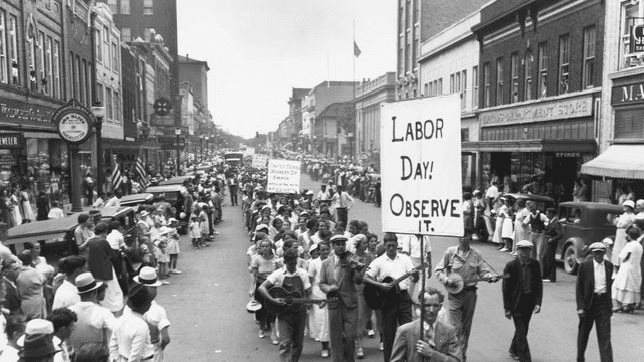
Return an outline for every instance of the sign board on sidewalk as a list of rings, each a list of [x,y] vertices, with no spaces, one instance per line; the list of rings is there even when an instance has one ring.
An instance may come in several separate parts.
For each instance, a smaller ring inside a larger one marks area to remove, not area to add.
[[[380,130],[381,137],[382,221],[382,231],[412,234],[456,236],[462,236],[464,232],[462,216],[461,141],[460,99],[458,95],[457,95],[383,104],[381,111]]]
[[[301,165],[300,161],[269,159],[268,164],[267,193],[299,193],[300,189],[300,169]]]
[[[252,166],[254,168],[266,168],[266,165],[268,161],[268,156],[263,154],[255,154],[253,155]]]

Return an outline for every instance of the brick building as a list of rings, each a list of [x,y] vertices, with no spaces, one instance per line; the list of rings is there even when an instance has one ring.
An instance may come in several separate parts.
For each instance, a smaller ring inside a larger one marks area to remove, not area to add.
[[[472,28],[480,43],[479,78],[479,107],[480,141],[473,147],[481,154],[480,171],[484,188],[493,178],[506,183],[506,188],[515,191],[532,182],[533,192],[552,194],[558,201],[572,199],[571,193],[581,165],[595,156],[596,148],[595,134],[601,100],[604,24],[604,0],[552,0],[536,2],[528,0],[498,0],[481,8],[481,22]]]

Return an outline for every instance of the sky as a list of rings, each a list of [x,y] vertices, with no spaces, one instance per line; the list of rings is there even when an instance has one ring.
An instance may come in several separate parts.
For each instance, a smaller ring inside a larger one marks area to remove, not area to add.
[[[288,102],[292,87],[310,88],[328,79],[351,81],[353,77],[353,25],[355,21],[355,39],[362,53],[355,61],[355,80],[377,77],[389,71],[396,71],[396,1],[388,0],[178,0],[179,53],[195,59],[207,61],[210,68],[208,79],[208,103],[215,123],[232,133],[248,138],[254,137],[256,131],[263,133],[276,130],[278,125],[288,114]]]

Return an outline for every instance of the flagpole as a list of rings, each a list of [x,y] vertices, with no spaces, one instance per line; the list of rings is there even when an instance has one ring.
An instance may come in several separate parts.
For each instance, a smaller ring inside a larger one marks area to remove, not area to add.
[[[356,44],[355,37],[355,20],[353,20],[353,30],[352,38],[353,36],[352,52],[353,70],[352,75],[353,87],[353,100],[355,103],[355,71],[356,63],[355,48]]]

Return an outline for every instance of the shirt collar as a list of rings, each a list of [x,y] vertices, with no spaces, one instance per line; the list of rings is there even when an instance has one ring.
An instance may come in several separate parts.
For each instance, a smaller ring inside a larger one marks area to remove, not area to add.
[[[593,263],[595,268],[602,267],[604,267],[604,261],[603,261],[600,263],[599,263],[594,259],[593,258]]]

